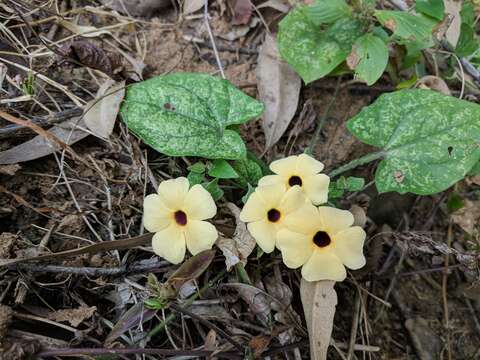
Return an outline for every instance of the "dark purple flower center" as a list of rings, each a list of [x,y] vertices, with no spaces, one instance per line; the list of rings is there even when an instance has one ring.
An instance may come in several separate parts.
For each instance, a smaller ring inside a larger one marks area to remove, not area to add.
[[[314,235],[313,240],[314,244],[318,246],[319,247],[325,247],[331,244],[331,239],[329,235],[325,232],[323,231],[319,231]]]
[[[186,213],[181,210],[179,210],[174,213],[174,218],[178,225],[179,225],[183,226],[187,224],[187,217]]]
[[[293,187],[293,186],[297,185],[301,187],[302,185],[302,180],[299,176],[293,175],[295,176],[291,176],[288,181],[288,184]]]
[[[276,222],[280,219],[281,215],[281,214],[278,210],[273,208],[274,209],[270,209],[267,214],[268,220],[271,222]]]

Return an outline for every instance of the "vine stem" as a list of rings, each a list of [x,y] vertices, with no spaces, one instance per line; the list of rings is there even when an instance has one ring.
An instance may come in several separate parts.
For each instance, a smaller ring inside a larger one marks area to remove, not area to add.
[[[361,165],[366,164],[373,161],[378,159],[384,157],[385,153],[385,152],[382,151],[378,152],[370,153],[362,157],[353,160],[348,163],[337,168],[328,174],[330,178],[332,178],[338,175],[355,168]]]
[[[336,83],[333,96],[331,100],[328,104],[326,108],[324,113],[319,121],[316,129],[309,146],[306,152],[307,154],[312,155],[313,151],[313,148],[317,142],[321,131],[330,112],[332,107],[335,102],[340,88],[342,78],[343,77],[339,76]]]

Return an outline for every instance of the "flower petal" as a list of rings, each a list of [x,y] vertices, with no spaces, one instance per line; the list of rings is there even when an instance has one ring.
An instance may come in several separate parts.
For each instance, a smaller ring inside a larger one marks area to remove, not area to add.
[[[262,186],[258,186],[255,191],[263,200],[267,208],[267,211],[273,208],[277,208],[286,192],[286,186],[282,184],[273,184],[275,185]]]
[[[289,177],[293,174],[295,174],[298,156],[294,155],[281,159],[273,161],[270,165],[270,169],[275,173],[284,177]]]
[[[282,252],[283,261],[288,268],[297,268],[306,263],[312,254],[312,243],[309,236],[288,230],[289,229],[281,229],[277,234],[277,246]]]
[[[214,217],[217,211],[216,205],[210,193],[200,184],[196,184],[189,190],[186,196],[184,201],[183,210],[187,215],[188,219],[201,220],[208,219]]]
[[[279,205],[279,209],[283,215],[293,212],[297,210],[305,204],[305,196],[302,190],[299,186],[290,187],[283,197]]]
[[[252,222],[247,225],[248,230],[259,246],[265,253],[270,253],[274,250],[276,241],[277,231],[275,225],[265,220],[260,221]]]
[[[186,249],[185,238],[184,234],[180,227],[173,223],[165,229],[161,231],[156,233],[153,237],[152,242],[152,246],[155,253],[173,264],[177,264],[183,261],[185,254]]]
[[[218,233],[214,225],[206,221],[192,220],[187,225],[185,234],[187,247],[191,254],[195,255],[202,251],[211,249],[214,243],[218,237]]]
[[[258,184],[259,186],[272,185],[281,184],[285,184],[286,179],[279,175],[266,175],[259,180]]]
[[[289,229],[296,232],[307,235],[312,236],[317,231],[321,224],[320,221],[320,217],[317,208],[310,203],[304,203],[304,205],[297,210],[286,215],[283,224]]]
[[[297,157],[299,158],[298,159],[296,165],[296,173],[300,175],[306,176],[320,173],[323,169],[324,168],[324,164],[310,156],[306,154],[302,154]]]
[[[333,237],[333,250],[343,263],[347,267],[354,270],[362,268],[366,262],[363,252],[363,247],[366,236],[365,230],[358,226],[351,227],[337,233]]]
[[[172,223],[171,210],[167,208],[163,201],[161,199],[159,195],[155,194],[151,194],[145,197],[143,206],[144,210],[143,215],[144,228],[151,232],[157,232],[162,230]]]
[[[240,220],[244,222],[248,222],[259,221],[265,218],[267,213],[270,209],[267,205],[264,200],[257,191],[256,191],[251,194],[243,208],[240,213]]]
[[[328,194],[330,179],[327,175],[323,174],[315,174],[317,175],[303,176],[303,188],[306,195],[312,202],[315,205],[326,203],[328,199]]]
[[[310,258],[302,268],[301,272],[304,279],[308,281],[317,281],[324,280],[343,281],[346,277],[346,270],[340,259],[332,253],[328,251],[315,250]]]
[[[179,177],[179,178],[167,180],[160,183],[158,189],[158,193],[161,198],[168,207],[172,210],[178,210],[183,207],[184,201],[189,189],[189,183],[187,178],[183,177]]]
[[[318,207],[318,211],[320,215],[321,223],[322,230],[327,231],[331,237],[338,232],[346,229],[353,225],[354,218],[351,212],[331,207],[323,206]]]

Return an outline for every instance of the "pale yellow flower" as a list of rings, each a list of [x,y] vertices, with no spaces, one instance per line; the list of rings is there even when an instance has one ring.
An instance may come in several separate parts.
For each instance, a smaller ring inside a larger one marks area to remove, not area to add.
[[[300,188],[296,186],[287,189],[284,184],[277,184],[273,185],[259,186],[250,196],[247,202],[240,213],[240,219],[244,222],[248,222],[247,227],[252,236],[253,236],[262,250],[267,253],[272,252],[275,248],[277,232],[282,228],[287,215],[299,209],[300,207],[305,205],[306,200]]]
[[[155,233],[152,240],[153,249],[156,254],[175,264],[182,262],[185,256],[186,247],[193,256],[200,252],[211,248],[218,236],[216,228],[208,222],[202,221],[214,217],[217,209],[211,194],[200,185],[195,185],[189,189],[189,181],[183,177],[175,179],[164,181],[159,185],[158,194],[150,194],[144,200],[144,225],[147,230]]]
[[[285,220],[286,227],[277,233],[277,247],[281,250],[284,263],[290,268],[297,268],[302,266],[301,272],[304,279],[311,281],[328,280],[343,281],[346,276],[345,266],[351,269],[359,269],[365,265],[365,258],[363,254],[363,247],[366,235],[363,229],[357,226],[352,226],[354,219],[350,212],[326,206],[316,207],[312,205],[305,205],[297,211],[289,215]]]
[[[330,179],[327,175],[319,173],[325,168],[323,164],[310,156],[305,154],[291,156],[274,161],[270,164],[270,168],[276,175],[268,175],[259,180],[259,185],[269,185],[281,183],[289,187],[297,185],[301,187],[308,199],[315,205],[326,203],[328,199],[328,191]]]

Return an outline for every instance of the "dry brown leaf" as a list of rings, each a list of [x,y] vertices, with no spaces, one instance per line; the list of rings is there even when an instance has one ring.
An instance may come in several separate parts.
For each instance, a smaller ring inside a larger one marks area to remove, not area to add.
[[[434,90],[446,95],[451,95],[451,92],[448,86],[445,81],[441,78],[436,76],[430,75],[428,75],[423,77],[417,81],[416,86],[417,88]]]
[[[446,31],[445,36],[446,39],[453,48],[455,48],[458,42],[460,36],[461,26],[461,18],[460,13],[462,6],[462,2],[453,0],[444,0],[445,8],[445,13],[449,19],[450,23]]]
[[[269,276],[264,281],[267,293],[279,301],[279,303],[273,301],[271,304],[272,309],[276,311],[281,312],[285,311],[291,304],[292,298],[292,292],[289,286],[282,281],[281,277]]]
[[[271,342],[272,338],[272,336],[266,335],[258,335],[254,337],[249,341],[249,347],[253,349],[254,354],[254,358],[256,359],[260,358],[262,353],[267,349]]]
[[[254,249],[256,244],[255,240],[248,231],[245,223],[240,220],[240,210],[234,203],[228,203],[227,206],[235,217],[236,221],[236,228],[232,238],[228,238],[220,236],[216,243],[217,247],[219,247],[225,258],[226,267],[228,271],[239,262],[241,262],[245,265],[247,263],[247,259]]]
[[[84,120],[88,128],[96,135],[103,138],[108,138],[113,130],[118,113],[125,94],[125,81],[115,82],[111,80],[107,80],[99,89],[95,99],[91,101],[86,105],[84,113]]]
[[[21,166],[17,164],[9,164],[11,165],[6,165],[0,166],[0,174],[12,176],[19,170],[21,169]]]
[[[302,278],[300,287],[301,299],[304,311],[309,335],[310,347],[310,360],[326,360],[328,348],[331,339],[331,335],[333,328],[333,321],[335,313],[335,309],[337,304],[337,295],[334,287],[335,281],[326,281],[308,282]]]
[[[282,61],[279,56],[275,38],[267,34],[264,42],[260,49],[258,60],[257,72],[258,88],[260,98],[265,105],[265,110],[262,119],[262,125],[265,133],[266,141],[266,150],[274,145],[281,137],[288,127],[297,109],[301,85],[301,79],[288,64]]]
[[[77,327],[79,325],[85,320],[91,318],[94,314],[97,308],[94,306],[90,307],[83,306],[76,309],[70,309],[60,310],[49,314],[48,318],[55,321],[60,322],[69,322],[73,327]]]
[[[257,9],[266,8],[264,7],[269,7],[279,11],[283,13],[287,13],[290,10],[291,6],[288,2],[289,1],[275,0],[268,0],[257,6]]]
[[[69,63],[68,58],[72,59],[84,66],[101,71],[109,76],[113,78],[119,78],[119,74],[122,69],[121,61],[118,55],[113,53],[108,53],[97,45],[85,40],[78,40],[67,44],[66,44],[59,48],[59,53],[66,59],[61,61],[64,62]]]
[[[205,1],[203,0],[185,0],[183,6],[183,11],[184,15],[187,15],[195,12],[199,10],[204,7]]]
[[[215,330],[211,329],[207,334],[205,338],[204,346],[205,350],[210,351],[215,351],[217,348],[217,336]]]
[[[40,135],[39,135],[26,142],[16,146],[6,151],[0,152],[0,164],[5,165],[34,160],[51,154],[59,149],[61,147],[53,145],[51,141]],[[60,140],[68,145],[74,144],[89,135],[89,133],[77,128],[72,132],[71,128],[77,124],[81,127],[85,126],[83,121],[78,122],[78,118],[75,118],[53,127],[47,131],[49,138],[52,137]]]
[[[263,290],[251,285],[240,283],[230,283],[223,286],[235,289],[239,295],[249,306],[250,311],[261,319],[266,320],[271,310],[271,300],[267,294]]]
[[[355,204],[354,204],[350,207],[349,211],[353,214],[354,217],[354,221],[353,226],[359,226],[363,228],[367,222],[367,218],[365,210],[361,207]]]
[[[236,0],[234,6],[234,16],[232,21],[233,25],[242,25],[247,24],[250,20],[253,11],[253,7],[251,1],[249,0]]]
[[[480,219],[480,202],[473,202],[467,199],[466,199],[462,208],[454,212],[451,216],[454,223],[458,225],[466,232],[471,235],[473,235],[475,231],[479,230],[475,228],[478,226]]]

